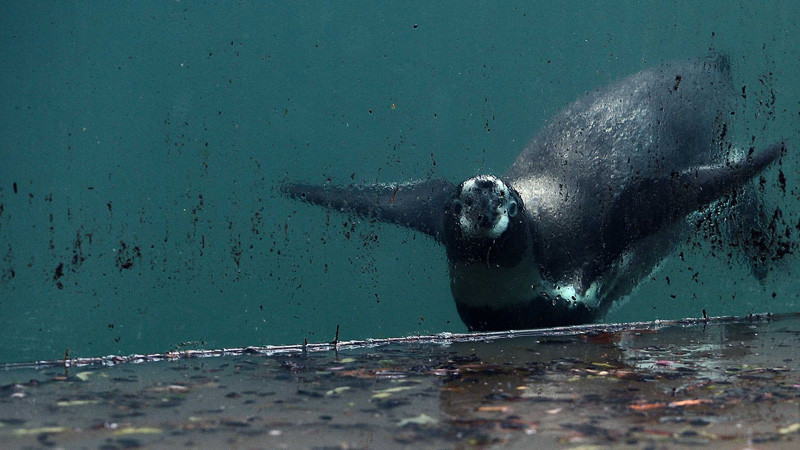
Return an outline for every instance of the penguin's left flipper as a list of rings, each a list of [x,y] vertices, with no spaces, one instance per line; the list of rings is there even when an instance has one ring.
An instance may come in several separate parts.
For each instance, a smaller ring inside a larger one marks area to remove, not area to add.
[[[406,227],[422,232],[441,242],[442,238],[444,212],[447,202],[455,195],[456,187],[453,183],[438,178],[426,181],[391,184],[377,184],[342,186],[321,186],[302,183],[284,183],[279,186],[279,190],[291,197],[334,210],[346,213],[354,213],[364,218],[373,219]]]
[[[785,143],[781,142],[736,161],[713,165],[695,167],[679,173],[668,174],[663,177],[645,178],[636,181],[617,198],[612,207],[611,219],[603,231],[606,235],[605,242],[617,242],[625,246],[659,231],[692,213],[705,207],[716,200],[737,190],[780,157],[786,150]]]

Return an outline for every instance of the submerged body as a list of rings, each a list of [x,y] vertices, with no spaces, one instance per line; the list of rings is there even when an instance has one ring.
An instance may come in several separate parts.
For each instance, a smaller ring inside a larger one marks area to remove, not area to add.
[[[731,158],[731,147],[725,140],[728,97],[732,90],[728,61],[724,56],[659,66],[639,73],[579,99],[555,116],[535,137],[503,176],[479,175],[458,185],[442,180],[395,185],[374,185],[326,188],[295,183],[282,186],[287,194],[327,207],[413,228],[429,235],[445,246],[449,262],[451,289],[460,315],[470,330],[517,329],[585,323],[603,316],[613,302],[625,296],[671,251],[686,216],[735,191],[779,157],[783,148],[781,143],[737,160]]]

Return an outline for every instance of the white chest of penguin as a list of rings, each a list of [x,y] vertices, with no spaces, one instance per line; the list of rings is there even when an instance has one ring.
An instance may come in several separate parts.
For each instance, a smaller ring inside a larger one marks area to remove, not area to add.
[[[599,283],[593,283],[584,295],[580,295],[571,284],[560,286],[544,280],[532,257],[528,256],[514,267],[503,267],[494,264],[478,263],[450,262],[449,266],[451,290],[455,298],[471,307],[479,308],[506,309],[515,305],[524,305],[536,298],[548,298],[555,302],[557,298],[578,303],[582,303],[590,307],[596,307],[600,301],[598,294]]]

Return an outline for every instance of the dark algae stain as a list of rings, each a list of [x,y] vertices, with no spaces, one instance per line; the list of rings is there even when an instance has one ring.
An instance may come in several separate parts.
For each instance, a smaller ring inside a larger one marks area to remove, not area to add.
[[[83,252],[82,247],[83,241],[82,234],[82,230],[78,230],[76,233],[76,236],[73,247],[73,253],[71,262],[73,266],[73,271],[83,263],[86,259]],[[88,236],[91,242],[91,235],[89,234]]]
[[[64,264],[62,261],[56,268],[52,279],[54,280],[58,289],[63,289],[63,284],[60,280],[64,275]]]
[[[241,238],[236,239],[231,239],[231,255],[237,267],[240,267],[242,255],[243,254]]]
[[[123,241],[120,241],[120,246],[117,251],[117,256],[115,262],[115,264],[119,271],[131,269],[134,265],[136,261],[141,259],[142,255],[140,247],[138,245],[131,247]]]
[[[12,247],[9,243],[7,252],[3,259],[4,267],[0,276],[0,282],[7,282],[13,279],[16,275],[16,273],[13,264],[14,256]]]
[[[754,258],[756,263],[762,264],[771,261],[778,261],[783,259],[787,255],[792,255],[799,245],[792,238],[792,226],[786,223],[783,217],[783,212],[780,208],[776,208],[766,227],[762,229],[752,228],[750,231],[750,236],[744,240],[744,244],[752,250],[752,258]]]

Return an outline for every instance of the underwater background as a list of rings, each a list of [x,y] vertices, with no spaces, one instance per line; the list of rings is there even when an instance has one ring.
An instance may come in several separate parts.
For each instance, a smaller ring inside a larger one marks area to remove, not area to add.
[[[699,233],[679,248],[626,302],[609,313],[607,321],[633,321],[697,316],[796,311],[800,306],[796,243],[800,228],[799,174],[800,74],[799,4],[792,2],[605,2],[599,3],[521,2],[405,2],[385,5],[372,2],[143,2],[1,2],[0,15],[0,362],[70,357],[257,345],[331,341],[339,325],[341,340],[466,331],[450,295],[445,250],[424,236],[401,228],[351,218],[280,197],[275,186],[288,179],[320,183],[387,182],[442,177],[456,182],[479,173],[502,174],[533,135],[558,110],[586,92],[661,62],[716,53],[729,54],[736,86],[743,86],[731,127],[735,142],[759,148],[785,138],[790,149],[779,165],[764,172],[760,185],[787,251],[761,284],[743,261],[728,257]]]

